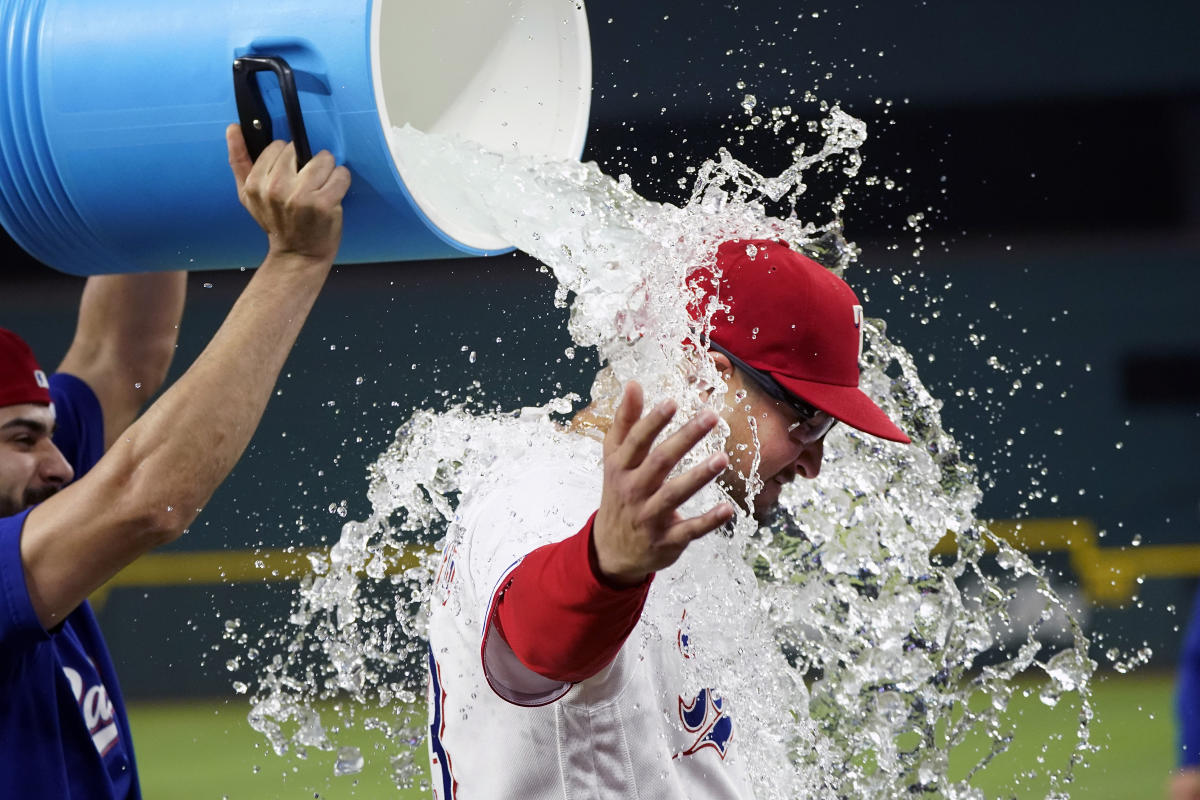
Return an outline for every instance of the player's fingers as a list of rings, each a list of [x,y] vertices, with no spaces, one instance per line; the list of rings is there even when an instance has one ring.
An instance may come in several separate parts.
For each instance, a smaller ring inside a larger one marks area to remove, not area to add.
[[[324,184],[317,192],[328,202],[334,204],[339,203],[344,197],[351,185],[351,172],[344,166],[337,166],[331,172]]]
[[[682,549],[692,542],[723,526],[733,518],[734,511],[732,505],[727,502],[722,502],[702,515],[682,520],[671,527],[664,538],[664,544],[673,544]]]
[[[725,453],[718,453],[706,459],[701,463],[694,466],[683,474],[674,478],[663,485],[650,500],[650,511],[656,514],[674,511],[724,471],[730,461]]]
[[[275,204],[281,205],[286,203],[294,197],[297,189],[297,157],[294,143],[288,142],[271,167],[268,174],[264,179],[270,199]]]
[[[641,418],[643,406],[643,393],[640,384],[636,381],[629,381],[624,387],[621,400],[615,413],[613,421],[604,439],[604,453],[606,457],[611,454],[616,452],[623,443],[631,428]]]
[[[285,179],[298,173],[297,156],[294,142],[289,141],[284,146],[268,171],[272,179]]]
[[[239,125],[232,122],[226,129],[227,146],[230,166],[240,192],[253,167],[253,162],[249,155],[242,131]]]
[[[285,149],[285,143],[279,140],[271,142],[253,162],[253,166],[246,180],[245,186],[248,191],[260,193],[267,187],[270,174],[273,167]]]
[[[659,403],[632,426],[616,455],[617,465],[624,469],[636,469],[643,461],[653,446],[655,440],[666,427],[674,415],[677,407],[673,400],[668,399]]]
[[[263,176],[270,174],[278,160],[287,148],[287,144],[281,140],[273,140],[262,152],[254,162],[254,167],[253,172]]]
[[[643,461],[639,469],[641,473],[640,478],[644,482],[657,488],[681,459],[707,435],[717,424],[719,417],[712,409],[705,408],[656,447]]]
[[[317,190],[324,186],[336,167],[336,163],[331,153],[327,150],[322,150],[311,158],[299,171],[301,189]]]

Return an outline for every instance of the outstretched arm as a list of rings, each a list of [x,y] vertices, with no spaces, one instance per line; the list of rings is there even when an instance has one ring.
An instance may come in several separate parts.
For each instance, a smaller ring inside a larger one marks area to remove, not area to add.
[[[716,413],[704,410],[657,446],[653,443],[675,414],[674,402],[662,403],[644,416],[641,385],[630,381],[604,442],[604,479],[600,509],[577,535],[529,553],[498,590],[491,621],[524,667],[546,678],[575,683],[593,676],[612,661],[638,621],[653,573],[674,563],[690,543],[726,523],[733,515],[732,505],[723,502],[698,517],[686,518],[677,509],[728,466],[727,455],[717,454],[673,479],[667,476],[718,422]]]
[[[21,555],[33,608],[46,628],[57,624],[93,590],[146,551],[181,536],[235,464],[255,431],[279,372],[330,269],[340,241],[342,218],[341,201],[350,183],[349,172],[324,151],[297,173],[294,146],[274,141],[252,165],[239,129],[231,125],[227,132],[231,164],[241,200],[268,234],[269,253],[210,343],[182,377],[119,437],[90,473],[29,512],[21,540]]]
[[[1195,599],[1187,628],[1176,675],[1175,696],[1179,770],[1171,776],[1168,785],[1168,797],[1172,800],[1200,800],[1200,591]]]
[[[106,450],[133,421],[142,407],[158,391],[166,377],[175,350],[186,290],[186,272],[163,272],[142,274],[94,276],[88,279],[82,297],[74,339],[58,370],[81,378],[95,393],[102,408]]]

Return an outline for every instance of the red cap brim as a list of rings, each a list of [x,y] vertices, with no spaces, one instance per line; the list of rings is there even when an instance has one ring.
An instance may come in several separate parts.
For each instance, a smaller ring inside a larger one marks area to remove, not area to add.
[[[911,443],[911,439],[863,392],[856,386],[837,385],[796,379],[776,373],[771,374],[785,389],[851,427],[877,437],[906,444]]]

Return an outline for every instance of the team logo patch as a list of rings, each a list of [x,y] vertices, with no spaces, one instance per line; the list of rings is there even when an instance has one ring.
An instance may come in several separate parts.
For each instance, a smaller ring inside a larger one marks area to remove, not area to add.
[[[682,616],[680,626],[677,632],[677,647],[683,658],[688,659],[693,657],[691,649],[689,634],[685,633],[686,619],[686,609]]]
[[[33,371],[33,376],[37,386],[44,389],[48,389],[49,385],[47,377],[43,371],[39,369]]]
[[[673,760],[682,756],[690,756],[706,748],[714,749],[724,759],[733,734],[733,719],[725,712],[723,699],[713,689],[703,689],[690,701],[678,696],[678,713],[683,729],[695,737],[690,746],[672,756]],[[684,659],[694,658],[691,640],[687,630],[687,613],[685,608],[677,634],[677,647]]]
[[[673,757],[690,756],[706,748],[710,748],[716,751],[722,760],[726,757],[728,747],[733,735],[733,719],[725,712],[723,700],[711,689],[704,689],[690,701],[685,701],[683,697],[679,697],[679,716],[684,729],[696,737],[690,746]]]

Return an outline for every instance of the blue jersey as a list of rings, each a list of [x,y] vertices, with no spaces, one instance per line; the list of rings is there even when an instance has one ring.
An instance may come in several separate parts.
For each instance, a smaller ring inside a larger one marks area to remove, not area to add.
[[[1200,767],[1200,593],[1198,591],[1189,623],[1177,675],[1176,703],[1178,723],[1179,766]]]
[[[127,717],[111,660],[93,613],[86,601],[59,625],[48,633],[38,621],[29,598],[20,557],[20,534],[29,510],[0,520],[0,798],[139,798],[140,793]],[[54,440],[74,469],[77,478],[98,462],[104,451],[103,418],[98,400],[85,383],[69,375],[54,375],[50,382],[58,422]]]

